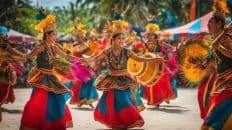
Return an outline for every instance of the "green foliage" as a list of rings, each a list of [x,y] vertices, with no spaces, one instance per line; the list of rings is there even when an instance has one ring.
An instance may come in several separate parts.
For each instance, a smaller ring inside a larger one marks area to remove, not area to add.
[[[14,0],[1,0],[0,9],[0,14],[2,14],[2,16],[0,19],[0,24],[4,25],[8,27],[16,30],[21,32],[29,34],[34,35],[36,34],[35,29],[34,29],[37,22],[36,21],[34,18],[34,17],[37,12],[29,3],[29,0],[17,0],[17,2]]]
[[[100,24],[100,29],[102,29],[106,21],[110,21],[114,19],[114,15],[113,10],[115,4],[118,4],[119,12],[123,12],[129,4],[130,7],[126,14],[124,18],[126,20],[134,25],[144,26],[147,24],[147,20],[150,14],[156,15],[160,23],[164,23],[161,25],[161,29],[164,29],[168,27],[172,27],[171,23],[164,14],[167,11],[171,12],[171,13],[179,24],[180,25],[186,24],[189,20],[190,8],[190,0],[78,0],[74,3],[69,3],[69,7],[56,7],[50,11],[46,10],[47,13],[52,13],[56,15],[56,23],[58,31],[64,34],[71,33],[73,26],[79,22],[75,17],[80,17],[82,22],[86,28],[90,28],[94,23]],[[21,32],[36,35],[34,28],[37,22],[34,18],[35,14],[37,13],[37,9],[31,7],[29,1],[29,0],[11,0],[0,0],[0,14],[7,12],[5,16],[1,17],[0,22],[3,23],[6,21],[10,21],[10,25],[8,26]],[[196,0],[197,4],[196,10],[197,18],[207,13],[212,10],[212,0]]]

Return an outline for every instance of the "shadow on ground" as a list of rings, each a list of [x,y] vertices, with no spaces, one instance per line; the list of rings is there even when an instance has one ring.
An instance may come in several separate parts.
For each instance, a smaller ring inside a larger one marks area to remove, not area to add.
[[[145,108],[149,111],[159,111],[169,113],[173,113],[182,114],[186,112],[190,111],[192,110],[188,110],[186,107],[176,106],[167,106],[169,105],[165,106],[167,105],[163,105],[158,108],[158,107]]]
[[[21,114],[23,112],[21,110],[17,109],[12,109],[12,110],[4,108],[5,107],[0,108],[2,109],[2,112],[6,112],[12,114]]]
[[[82,107],[72,107],[71,109],[85,111],[94,111],[95,108]]]

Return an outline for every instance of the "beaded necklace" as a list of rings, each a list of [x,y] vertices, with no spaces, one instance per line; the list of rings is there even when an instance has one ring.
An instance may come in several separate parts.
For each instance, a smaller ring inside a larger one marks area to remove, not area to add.
[[[113,52],[113,50],[111,50],[110,57],[110,62],[113,67],[113,68],[120,69],[122,68],[124,61],[124,53],[125,53],[123,49],[122,49],[119,54],[120,55],[115,55]]]

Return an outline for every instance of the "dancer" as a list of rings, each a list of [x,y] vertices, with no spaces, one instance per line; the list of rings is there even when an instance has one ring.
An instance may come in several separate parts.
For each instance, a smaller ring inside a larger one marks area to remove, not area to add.
[[[83,105],[88,105],[92,108],[94,108],[95,107],[91,104],[96,101],[97,101],[98,97],[98,94],[96,89],[93,84],[95,80],[93,71],[91,71],[92,75],[89,81],[85,82],[79,81],[81,80],[75,81],[75,84],[72,90],[74,94],[70,101],[70,104],[77,104],[79,108],[80,107]],[[79,25],[75,26],[75,30],[78,42],[77,40],[77,42],[74,49],[74,55],[78,56],[79,57],[83,57],[84,55],[89,56],[95,53],[99,50],[95,49],[98,47],[98,42],[96,41],[97,35],[96,30],[89,33],[91,34],[90,36],[91,40],[87,41],[89,42],[87,43],[84,42],[84,38],[86,33],[86,31],[83,24],[77,24]]]
[[[209,32],[212,36],[214,40],[212,43],[213,55],[215,59],[216,69],[217,75],[215,83],[212,89],[212,90],[209,101],[209,108],[205,117],[204,122],[201,128],[201,130],[228,130],[232,129],[232,67],[232,42],[231,35],[227,32],[232,30],[229,27],[228,31],[224,30],[225,24],[226,24],[225,19],[225,15],[220,11],[222,10],[217,10],[219,11],[214,12],[213,16],[209,19],[208,26]]]
[[[16,73],[21,74],[24,72],[19,64],[19,62],[25,61],[24,60],[24,55],[20,52],[13,48],[10,44],[7,37],[8,31],[8,29],[4,26],[0,26],[0,121],[1,123],[2,119],[1,107],[3,104],[12,103],[14,102],[15,98],[13,87],[16,83],[17,76]]]
[[[159,107],[160,104],[165,101],[169,104],[169,100],[176,98],[176,97],[172,88],[171,84],[169,80],[169,75],[167,66],[164,66],[164,71],[158,82],[151,86],[145,86],[144,89],[143,97],[148,100],[148,103],[146,104]],[[146,52],[150,52],[165,58],[166,57],[162,51],[162,47],[172,50],[175,49],[170,45],[169,45],[166,43],[158,40],[158,36],[156,32],[159,31],[159,26],[156,24],[152,22],[155,20],[153,20],[146,26],[146,30],[145,35],[147,37],[147,41],[145,45],[146,49]]]
[[[128,25],[125,21],[119,20],[113,22],[111,33],[112,38],[111,39],[111,47],[105,50],[100,54],[89,59],[86,61],[91,61],[98,60],[105,57],[107,58],[109,64],[108,66],[108,70],[104,71],[101,75],[98,76],[95,82],[95,85],[99,91],[100,90],[104,91],[96,108],[94,112],[94,119],[99,122],[104,124],[108,127],[113,128],[124,129],[134,127],[139,127],[143,126],[144,122],[143,118],[141,116],[136,108],[135,103],[133,101],[132,94],[130,88],[138,85],[136,81],[128,74],[127,69],[127,61],[129,57],[132,57],[139,61],[145,61],[156,60],[162,62],[158,57],[157,59],[151,58],[142,58],[137,56],[133,53],[127,49],[123,48],[124,42],[124,37],[125,29]]]
[[[25,56],[30,59],[35,58],[36,64],[29,74],[27,81],[33,88],[32,94],[29,100],[26,104],[23,112],[21,121],[20,130],[37,129],[42,129],[46,130],[51,129],[55,129],[64,130],[68,127],[73,127],[72,121],[71,114],[67,105],[66,104],[67,96],[69,96],[69,93],[72,93],[71,90],[64,85],[64,82],[68,82],[70,80],[75,80],[74,76],[71,69],[71,64],[68,60],[78,60],[78,58],[68,55],[55,43],[56,39],[55,16],[53,15],[49,15],[37,25],[36,29],[43,32],[43,42],[35,47],[31,52]]]

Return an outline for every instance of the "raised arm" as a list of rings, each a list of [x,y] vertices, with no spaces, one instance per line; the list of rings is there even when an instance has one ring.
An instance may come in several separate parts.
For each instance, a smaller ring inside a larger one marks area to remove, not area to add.
[[[105,58],[106,55],[104,51],[94,56],[87,58],[80,58],[87,62],[92,62],[100,60],[104,58]]]
[[[215,48],[215,49],[219,51],[224,55],[230,58],[232,58],[232,44],[231,40],[227,40],[229,41],[222,41],[221,44],[219,44],[213,47]]]
[[[19,61],[24,61],[26,56],[21,52],[17,50],[9,45],[8,45],[6,49],[13,55],[10,55]]]
[[[75,60],[80,60],[80,58],[74,56],[69,54],[66,54],[63,50],[63,49],[57,46],[54,46],[55,52],[56,53],[62,57],[68,60],[68,61]]]
[[[174,49],[175,51],[175,47],[171,45],[166,43],[167,42],[162,41],[161,40],[159,44],[164,47],[168,49],[173,51]]]
[[[39,45],[38,45],[29,53],[25,55],[27,57],[25,58],[31,59],[35,57],[41,52],[44,50],[44,46],[41,44]]]

